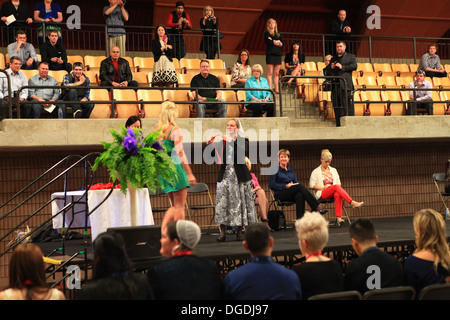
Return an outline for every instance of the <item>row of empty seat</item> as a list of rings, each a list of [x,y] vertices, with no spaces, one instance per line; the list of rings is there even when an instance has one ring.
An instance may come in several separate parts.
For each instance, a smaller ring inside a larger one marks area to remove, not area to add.
[[[164,90],[154,89],[147,90],[143,89],[134,90],[130,89],[113,90],[113,97],[107,89],[95,89],[91,90],[91,101],[97,102],[102,101],[107,103],[96,103],[92,112],[90,118],[111,118],[111,116],[115,118],[127,118],[134,115],[143,118],[159,118],[160,111],[162,102],[167,100],[176,102],[180,118],[184,118],[195,117],[195,109],[192,103],[193,97],[190,90],[165,88]],[[228,102],[241,102],[239,103],[229,103],[227,109],[227,117],[237,117],[245,115],[247,111],[244,106],[245,98],[245,91],[223,90],[222,97]],[[117,102],[113,111],[111,101]],[[119,103],[122,101],[126,103]]]

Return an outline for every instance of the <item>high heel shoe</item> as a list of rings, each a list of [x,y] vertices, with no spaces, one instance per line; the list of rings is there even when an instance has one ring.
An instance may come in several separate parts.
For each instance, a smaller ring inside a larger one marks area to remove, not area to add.
[[[361,202],[353,201],[351,205],[352,205],[353,208],[358,208],[364,205],[364,202]]]
[[[320,206],[318,206],[315,211],[319,212],[322,216],[323,215],[327,213],[328,211],[328,210],[323,208]]]
[[[339,220],[339,218],[336,222],[336,226],[340,228],[344,223],[345,225],[345,220],[341,219],[343,220]]]

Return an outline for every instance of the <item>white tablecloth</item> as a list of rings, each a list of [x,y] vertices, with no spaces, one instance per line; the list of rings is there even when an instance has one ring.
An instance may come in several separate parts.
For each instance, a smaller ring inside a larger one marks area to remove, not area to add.
[[[130,197],[123,194],[119,189],[115,189],[106,201],[95,210],[89,217],[88,224],[91,228],[92,241],[101,233],[106,231],[109,227],[118,227],[131,226]],[[148,189],[137,189],[137,204],[138,218],[137,225],[153,225],[154,223],[151,207]],[[106,189],[104,190],[92,190],[88,191],[88,212],[96,207],[106,196],[111,191]],[[71,228],[84,228],[85,224],[85,204],[78,204],[73,208],[76,214]],[[56,199],[52,203],[52,214],[54,215],[64,207],[64,192],[57,192],[52,194],[52,199]],[[66,204],[81,198],[85,191],[71,191],[67,193]],[[63,220],[62,213],[53,219],[53,228],[62,228]],[[69,210],[66,214],[65,226],[68,226],[72,218],[73,210]]]

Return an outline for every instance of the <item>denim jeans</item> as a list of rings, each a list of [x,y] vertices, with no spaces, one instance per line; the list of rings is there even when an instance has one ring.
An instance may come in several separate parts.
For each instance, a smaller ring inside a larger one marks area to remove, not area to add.
[[[95,105],[91,104],[71,104],[69,106],[70,106],[72,110],[72,114],[73,114],[78,110],[82,110],[82,118],[89,118],[90,115]],[[69,89],[69,91],[64,95],[63,100],[66,101],[79,101],[80,99],[78,95],[78,89]],[[63,113],[65,118],[65,111],[67,107],[67,105],[64,105],[64,109]]]

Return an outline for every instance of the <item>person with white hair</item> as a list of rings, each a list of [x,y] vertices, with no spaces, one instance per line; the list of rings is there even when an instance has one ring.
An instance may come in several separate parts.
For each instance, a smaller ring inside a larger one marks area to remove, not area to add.
[[[349,203],[354,209],[362,206],[365,202],[358,202],[352,199],[348,193],[342,188],[340,178],[338,172],[335,168],[330,166],[332,159],[332,153],[327,149],[323,149],[321,155],[321,165],[319,166],[311,173],[309,185],[311,189],[313,189],[316,199],[320,200],[334,198],[335,211],[337,220],[337,225],[341,226],[344,221],[342,217],[343,199]]]
[[[299,247],[302,254],[305,258],[305,262],[292,268],[298,276],[302,287],[303,299],[307,299],[312,296],[317,294],[337,292],[342,291],[344,286],[343,270],[341,266],[336,260],[332,260],[321,253],[328,242],[328,224],[324,217],[317,212],[306,212],[304,216],[295,222],[295,226],[297,233]]]
[[[246,90],[246,102],[257,102],[259,103],[246,104],[245,107],[250,110],[252,110],[252,117],[261,117],[263,112],[267,112],[268,117],[274,117],[274,105],[271,101],[271,94],[269,85],[267,80],[261,76],[263,72],[263,68],[260,64],[256,64],[252,66],[252,76],[245,83],[245,88],[250,89],[267,89],[267,91],[259,90]]]
[[[160,253],[168,259],[151,267],[148,273],[148,278],[155,295],[155,300],[215,300],[222,299],[223,295],[223,282],[219,270],[212,261],[199,257],[193,253],[201,238],[201,231],[199,226],[195,223],[189,220],[170,221],[162,230],[161,237],[161,246]]]

